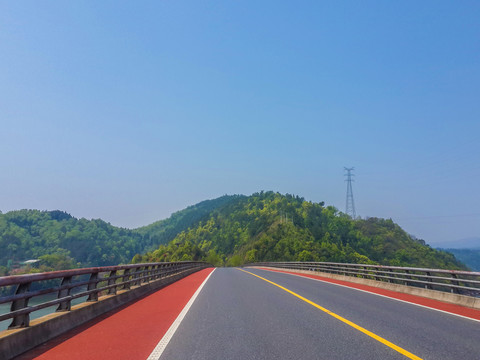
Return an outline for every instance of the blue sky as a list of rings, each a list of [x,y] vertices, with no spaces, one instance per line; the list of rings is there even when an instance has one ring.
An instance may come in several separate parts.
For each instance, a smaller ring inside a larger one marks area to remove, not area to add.
[[[226,194],[250,194],[263,189],[296,194],[312,201],[323,201],[344,211],[346,190],[342,167],[355,166],[356,181],[353,186],[357,215],[392,218],[409,232],[433,245],[464,238],[480,237],[480,141],[480,4],[476,1],[175,1],[92,1],[74,2],[52,1],[0,1],[0,210],[4,212],[20,208],[62,209],[77,217],[100,218],[119,226],[136,227],[150,223],[194,203]]]

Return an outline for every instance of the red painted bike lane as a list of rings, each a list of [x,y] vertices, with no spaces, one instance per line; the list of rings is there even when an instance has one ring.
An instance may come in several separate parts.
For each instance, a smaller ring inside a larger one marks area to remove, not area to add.
[[[278,272],[299,276],[306,277],[330,283],[357,289],[360,290],[403,301],[423,306],[442,311],[466,317],[477,320],[480,320],[480,310],[475,309],[431,299],[409,294],[402,293],[366,285],[340,280],[328,278],[316,275],[286,271],[268,268],[260,268],[263,270]]]
[[[199,271],[133,303],[119,310],[104,315],[64,334],[16,358],[18,360],[36,359],[41,360],[91,360],[97,359],[106,360],[112,359],[119,360],[145,360],[150,354],[198,288],[214,268],[210,268]]]

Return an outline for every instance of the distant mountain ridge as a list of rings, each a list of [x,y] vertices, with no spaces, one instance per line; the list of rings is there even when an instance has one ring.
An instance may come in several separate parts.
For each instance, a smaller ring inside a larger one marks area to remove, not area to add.
[[[480,249],[480,237],[471,237],[473,238],[458,239],[460,240],[451,241],[447,241],[436,244],[436,247],[446,249],[446,248],[451,249]]]

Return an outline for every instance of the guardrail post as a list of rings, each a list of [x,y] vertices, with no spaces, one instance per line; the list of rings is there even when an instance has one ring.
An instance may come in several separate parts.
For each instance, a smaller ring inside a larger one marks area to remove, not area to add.
[[[329,265],[327,265],[328,269],[328,273],[341,275],[340,271],[337,270],[338,266],[339,265],[333,264]]]
[[[451,290],[452,293],[458,294],[460,293],[458,289],[452,287]],[[451,280],[452,284],[458,286],[459,286],[459,282],[454,280]],[[453,279],[457,279],[457,275],[453,273],[451,273],[451,275]]]
[[[92,272],[90,276],[89,283],[87,287],[87,291],[94,290],[97,288],[98,272]],[[99,292],[95,291],[91,293],[90,293],[86,301],[98,301],[98,293]]]
[[[141,268],[142,267],[135,267],[132,276],[132,280],[135,280],[131,282],[133,286],[137,286],[140,285],[139,281],[138,279],[139,275],[138,273]]]
[[[145,273],[145,278],[144,282],[146,282],[147,283],[151,281],[152,270],[152,266],[148,266],[144,269],[146,270]]]
[[[122,288],[126,290],[130,289],[130,282],[128,282],[130,277],[130,268],[126,268],[128,269],[125,269],[123,274],[122,281],[124,283],[122,287]]]
[[[152,267],[151,276],[150,278],[152,281],[157,279],[157,271],[158,265],[153,265]]]
[[[116,283],[116,278],[113,277],[115,277],[117,272],[116,270],[112,270],[109,275],[108,286],[113,285]],[[108,295],[116,295],[117,291],[117,286],[115,286],[113,287],[108,289]]]
[[[379,277],[375,276],[378,275],[379,268],[377,267],[375,267],[374,270],[375,275],[374,277],[376,281],[381,281]]]
[[[19,315],[13,318],[11,323],[8,328],[29,327],[29,313],[25,314]],[[13,300],[11,306],[11,312],[13,311],[22,309],[28,307],[29,298],[22,298],[24,299]],[[22,283],[24,284],[19,284],[16,290],[15,295],[23,294],[28,292],[30,288],[31,283]]]
[[[427,271],[426,274],[428,276],[427,279],[428,282],[432,282],[431,275],[431,273]],[[425,287],[425,289],[432,289],[432,286],[430,284],[426,284]]]
[[[136,278],[137,278],[136,285],[141,287],[142,281],[141,277],[143,276],[145,268],[147,267],[143,266],[142,267],[138,267],[136,273],[137,271]]]
[[[158,267],[158,265],[154,265],[153,267],[152,265],[152,270],[151,275],[152,273],[151,279],[152,281],[157,279]]]
[[[62,289],[63,286],[68,286],[71,282],[72,276],[63,277],[57,297],[58,299],[66,297],[70,295],[70,292],[71,288],[69,287],[65,289]],[[56,310],[57,312],[64,311],[70,311],[71,309],[71,300],[69,299],[64,302],[61,302],[58,306]]]
[[[365,274],[366,275],[358,274],[356,275],[359,276],[362,278],[368,278],[368,275],[369,271],[367,267],[365,266],[363,266],[363,270]]]
[[[387,281],[390,283],[394,282],[393,281],[393,280],[389,278]],[[388,272],[391,273],[393,272],[392,269],[388,269]],[[391,274],[388,275],[391,277]]]
[[[168,266],[169,266],[167,262],[166,264],[162,264],[162,278],[166,278],[164,277],[168,276]]]
[[[149,276],[150,275],[148,279],[149,282],[154,280],[155,278],[155,270],[156,266],[154,265],[150,266]]]
[[[142,270],[141,271],[140,275],[139,275],[141,279],[139,280],[139,284],[145,283],[148,282],[149,268],[149,266],[144,266]]]
[[[407,280],[406,282],[405,280],[404,285],[409,286],[409,282]],[[405,270],[405,273],[408,274],[409,274],[409,270]],[[406,279],[409,279],[410,277],[406,275]]]

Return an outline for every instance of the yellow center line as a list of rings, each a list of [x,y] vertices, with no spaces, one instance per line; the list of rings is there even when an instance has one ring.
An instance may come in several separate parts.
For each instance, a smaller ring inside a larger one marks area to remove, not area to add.
[[[262,277],[253,273],[246,271],[242,269],[237,269],[254,276],[263,280],[289,293],[311,305],[346,324],[367,335],[400,353],[410,359],[421,360],[421,358],[392,343],[385,339],[356,324],[340,316],[321,306],[286,288],[280,285]]]

